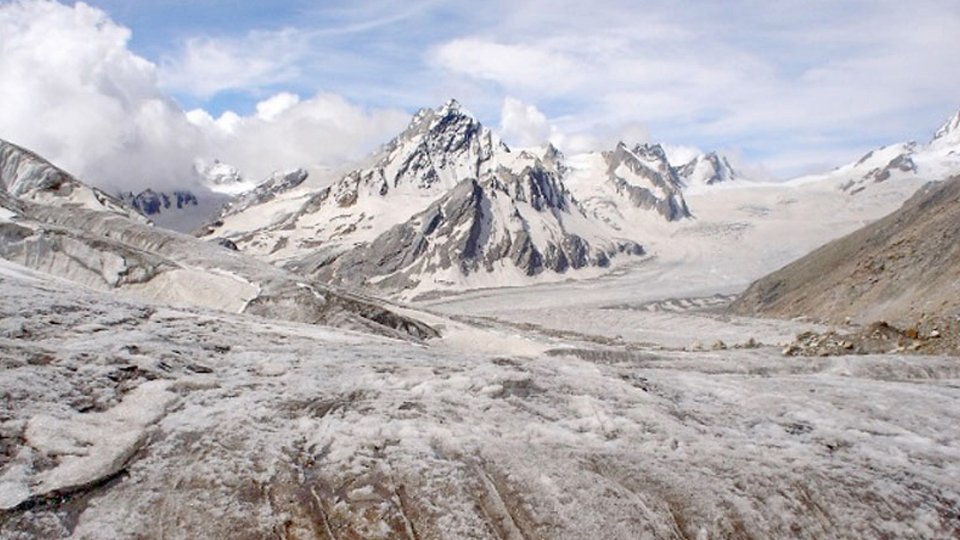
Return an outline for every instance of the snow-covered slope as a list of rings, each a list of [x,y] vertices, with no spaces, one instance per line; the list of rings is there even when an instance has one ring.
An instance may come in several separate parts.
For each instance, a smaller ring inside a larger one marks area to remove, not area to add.
[[[726,157],[716,152],[710,152],[696,156],[685,164],[677,168],[677,174],[683,181],[686,187],[700,188],[726,182],[734,181],[741,178],[740,174],[735,170]]]
[[[947,120],[935,133],[930,146],[937,147],[949,146],[955,149],[960,145],[960,111]]]
[[[375,285],[410,292],[430,289],[528,282],[530,278],[555,279],[570,269],[606,267],[617,254],[642,254],[642,247],[633,239],[614,232],[594,218],[573,199],[563,183],[563,158],[553,147],[513,152],[454,100],[434,110],[422,109],[413,119],[409,127],[360,168],[348,173],[329,187],[319,190],[288,190],[263,203],[224,213],[206,235],[229,238],[245,251],[311,276],[319,276],[338,283]],[[671,197],[679,182],[675,176],[669,178],[653,177],[658,196],[649,198],[637,192],[637,204],[669,215],[686,210]],[[641,169],[631,160],[625,159],[624,171]]]
[[[960,111],[943,124],[928,143],[906,142],[885,146],[867,153],[856,162],[838,168],[830,173],[801,178],[796,182],[834,181],[842,191],[855,195],[875,185],[890,181],[915,183],[918,187],[928,180],[940,180],[960,173]]]
[[[98,189],[89,187],[32,152],[0,138],[0,189],[14,199],[44,204],[111,212],[142,222],[147,222],[136,210],[117,198],[111,196]]]

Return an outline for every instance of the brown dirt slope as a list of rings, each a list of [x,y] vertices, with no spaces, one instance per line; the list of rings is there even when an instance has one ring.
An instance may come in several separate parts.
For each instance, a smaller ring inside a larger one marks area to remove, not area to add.
[[[809,316],[823,321],[840,322],[848,318],[861,323],[878,320],[907,325],[932,318],[955,322],[960,315],[960,176],[942,182],[929,184],[920,190],[897,211],[857,231],[823,246],[804,257],[755,282],[734,302],[732,309],[740,314],[785,317]]]

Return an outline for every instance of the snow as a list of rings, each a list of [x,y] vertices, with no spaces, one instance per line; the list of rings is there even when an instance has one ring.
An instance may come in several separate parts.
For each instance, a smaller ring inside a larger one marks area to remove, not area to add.
[[[160,274],[148,282],[128,285],[122,289],[124,293],[139,298],[161,302],[176,306],[198,306],[232,312],[240,312],[248,302],[259,294],[259,286],[228,272],[196,268],[178,268]]]

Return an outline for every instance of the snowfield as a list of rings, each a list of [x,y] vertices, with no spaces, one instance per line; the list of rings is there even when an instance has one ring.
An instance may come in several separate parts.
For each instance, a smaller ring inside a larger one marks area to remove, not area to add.
[[[580,333],[480,319],[420,314],[446,336],[422,345],[330,328],[196,309],[159,307],[69,285],[7,262],[0,262],[0,420],[0,537],[9,538],[58,537],[289,538],[456,538],[953,537],[960,533],[960,367],[955,358],[875,356],[810,359],[781,357],[778,346],[690,352],[671,346],[641,344],[647,323],[669,315],[670,325],[702,328],[771,340],[790,334],[792,323],[729,321],[698,309],[712,302],[678,300],[618,311],[630,316],[582,327]],[[616,339],[604,335],[599,325],[620,325],[627,333]]]

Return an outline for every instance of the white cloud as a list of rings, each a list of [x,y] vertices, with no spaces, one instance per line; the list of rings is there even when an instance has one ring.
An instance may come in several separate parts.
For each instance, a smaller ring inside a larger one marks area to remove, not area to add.
[[[675,166],[679,166],[688,163],[703,152],[698,148],[690,146],[663,144],[662,146],[669,162]]]
[[[321,93],[302,101],[290,94],[281,93],[258,103],[256,115],[241,117],[229,111],[215,120],[203,111],[190,111],[191,122],[203,129],[208,141],[208,156],[236,166],[250,178],[260,179],[275,170],[306,166],[324,167],[342,165],[362,157],[362,153],[373,149],[401,130],[410,120],[409,115],[402,111],[385,109],[366,111],[338,95]]]
[[[282,92],[256,104],[256,117],[267,122],[276,119],[279,115],[293,107],[300,102],[299,96],[288,92]]]
[[[520,96],[543,111],[567,140],[605,140],[623,125],[637,122],[650,127],[656,139],[700,146],[744,146],[757,158],[784,155],[770,160],[782,175],[799,171],[799,155],[836,154],[837,145],[850,147],[868,140],[892,142],[913,136],[919,125],[933,127],[959,105],[955,90],[960,84],[960,3],[946,0],[856,2],[748,2],[698,3],[695,9],[674,3],[646,4],[641,10],[632,4],[609,0],[590,3],[532,0],[508,12],[499,22],[473,29],[473,36],[453,38],[435,47],[427,60],[448,76],[472,81],[489,92]],[[551,117],[555,103],[566,113],[562,120]]]
[[[495,81],[514,88],[559,91],[570,87],[578,79],[577,66],[561,52],[534,45],[516,44],[506,44],[480,39],[469,38],[453,40],[437,48],[431,55],[431,61],[443,68],[468,75],[475,78]]]
[[[194,181],[194,160],[218,158],[239,167],[249,178],[260,179],[276,169],[313,165],[330,167],[360,157],[400,129],[409,118],[399,110],[365,110],[336,95],[323,93],[302,101],[291,93],[280,93],[259,103],[253,116],[241,116],[229,110],[216,119],[202,109],[185,113],[160,87],[157,66],[127,49],[131,31],[113,22],[104,12],[80,2],[70,7],[55,2],[28,1],[0,5],[0,138],[25,146],[86,181],[110,190],[179,187]]]
[[[524,103],[517,99],[509,96],[504,99],[501,110],[500,133],[501,137],[510,145],[525,147],[537,146],[547,142],[551,131],[546,116],[535,107]]]
[[[0,136],[31,147],[68,169],[102,184],[145,185],[178,182],[198,157],[232,160],[254,177],[293,165],[343,163],[382,143],[404,125],[406,115],[396,110],[367,110],[338,96],[347,95],[364,103],[400,104],[412,110],[458,96],[485,120],[499,120],[506,140],[520,145],[548,139],[566,152],[607,148],[621,139],[632,143],[651,140],[704,148],[742,149],[747,160],[762,161],[781,175],[807,170],[811,164],[839,164],[875,144],[925,136],[960,105],[955,94],[960,81],[960,4],[954,0],[752,1],[638,4],[619,0],[531,0],[520,3],[497,0],[485,11],[428,0],[398,7],[386,2],[306,9],[296,15],[304,27],[265,31],[249,30],[250,21],[240,20],[233,34],[188,38],[156,64],[129,51],[130,31],[83,2],[70,7],[55,1],[0,1]],[[215,118],[200,109],[185,114],[167,93],[172,92],[192,103],[223,94],[265,98],[248,117],[228,111]],[[162,50],[168,43],[150,42],[145,49]]]
[[[130,31],[112,23],[103,12],[82,3],[70,8],[54,2],[18,2],[0,6],[0,100],[0,136],[35,150],[81,176],[112,186],[142,182],[164,182],[190,168],[191,161],[186,151],[200,144],[198,134],[171,100],[158,90],[155,66],[127,50]]]

